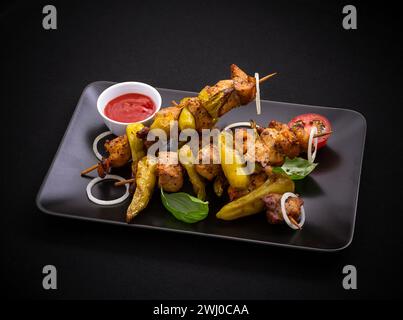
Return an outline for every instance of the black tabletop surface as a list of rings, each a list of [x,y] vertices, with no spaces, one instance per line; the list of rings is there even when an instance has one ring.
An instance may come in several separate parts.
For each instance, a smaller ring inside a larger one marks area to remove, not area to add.
[[[391,4],[373,5],[357,2],[358,30],[344,30],[342,25],[344,1],[248,1],[174,1],[156,2],[140,1],[70,2],[52,1],[58,13],[58,30],[43,30],[42,23],[44,2],[26,4],[19,2],[3,5],[0,16],[4,57],[2,61],[2,123],[6,147],[3,151],[2,164],[3,209],[1,213],[1,255],[2,293],[12,298],[215,299],[393,298],[402,295],[401,268],[402,241],[399,179],[401,175],[400,99],[401,52],[398,46],[400,29],[397,10]],[[35,207],[35,197],[52,160],[82,91],[87,84],[98,80],[119,81],[135,80],[149,83],[158,87],[195,91],[226,77],[233,62],[252,73],[258,71],[262,74],[277,71],[279,75],[261,88],[263,99],[354,109],[365,115],[368,127],[354,239],[349,247],[338,253],[309,252],[150,230],[135,229],[73,220],[45,215]],[[56,266],[58,274],[58,290],[44,290],[42,286],[42,267],[50,264]],[[342,269],[345,265],[355,265],[358,275],[358,290],[344,290]]]

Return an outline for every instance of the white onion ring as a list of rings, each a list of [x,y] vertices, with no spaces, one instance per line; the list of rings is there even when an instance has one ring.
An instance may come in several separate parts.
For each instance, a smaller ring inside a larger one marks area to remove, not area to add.
[[[257,73],[255,73],[256,87],[256,96],[255,100],[256,104],[256,110],[258,115],[262,114],[261,113],[261,106],[260,91],[259,74]]]
[[[230,124],[226,126],[223,130],[224,131],[226,131],[233,128],[240,127],[252,127],[250,122],[237,122]],[[260,127],[260,126],[256,124],[256,127]]]
[[[87,195],[90,201],[91,201],[97,204],[106,206],[109,205],[113,205],[118,204],[126,200],[129,196],[129,184],[125,184],[126,190],[126,191],[124,195],[116,199],[112,200],[102,200],[95,198],[92,194],[92,188],[99,182],[105,180],[115,180],[122,181],[126,180],[122,177],[117,175],[112,175],[108,174],[103,178],[97,177],[91,180],[87,186],[86,189]]]
[[[298,227],[293,224],[290,220],[287,214],[285,206],[285,203],[288,198],[291,197],[297,198],[298,196],[293,193],[289,192],[287,192],[283,194],[281,200],[281,210],[284,221],[286,222],[289,227],[295,230],[298,230]],[[298,223],[299,229],[300,227],[301,229],[305,222],[305,211],[303,206],[301,206],[301,209],[300,222]]]
[[[103,138],[113,133],[111,131],[107,131],[100,134],[94,139],[93,146],[93,151],[98,160],[100,160],[101,161],[103,157],[99,152],[97,146],[99,141]]]
[[[308,148],[307,152],[308,160],[310,163],[313,163],[315,159],[317,151],[318,138],[313,138],[316,133],[317,135],[317,127],[315,126],[314,125],[311,129],[308,144]],[[314,143],[315,150],[312,154],[312,143]]]
[[[230,124],[223,129],[225,131],[226,131],[233,128],[238,127],[251,127],[251,126],[250,122],[237,122]]]

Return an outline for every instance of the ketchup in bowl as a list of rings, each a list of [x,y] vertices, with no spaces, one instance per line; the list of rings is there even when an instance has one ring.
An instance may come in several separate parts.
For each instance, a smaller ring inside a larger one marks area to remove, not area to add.
[[[156,106],[151,98],[145,95],[137,93],[130,93],[119,96],[108,102],[105,107],[104,112],[105,116],[112,120],[125,123],[131,123],[140,121],[145,119],[153,115],[156,110]]]

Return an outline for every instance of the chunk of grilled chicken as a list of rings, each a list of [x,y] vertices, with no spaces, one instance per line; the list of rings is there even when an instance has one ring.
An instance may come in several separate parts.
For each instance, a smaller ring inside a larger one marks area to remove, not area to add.
[[[280,224],[284,222],[283,216],[281,210],[281,200],[282,194],[272,193],[267,195],[262,199],[265,204],[267,221],[271,224]],[[301,207],[304,203],[303,199],[299,197],[295,198],[290,196],[285,203],[285,208],[288,216],[293,218],[295,221],[299,221],[301,213]]]
[[[199,150],[198,155],[198,163],[195,164],[195,168],[198,174],[203,177],[210,181],[220,174],[222,169],[220,164],[219,152],[217,148],[212,144],[205,146]]]
[[[257,137],[255,143],[255,161],[259,163],[264,167],[269,165],[274,166],[281,166],[284,162],[285,158],[283,154],[279,150],[276,145],[275,141],[270,134],[270,130],[266,131],[266,133],[264,128],[262,135]]]
[[[253,143],[256,138],[256,136],[252,133],[250,129],[244,128],[240,128],[235,130],[234,139],[234,147],[240,154],[244,154],[245,155],[249,150],[248,151],[249,148],[248,143]]]
[[[158,180],[158,184],[164,191],[171,192],[177,192],[182,188],[183,184],[183,170],[181,166],[178,161],[178,152],[172,152],[160,151],[158,157],[157,172]]]
[[[255,78],[248,75],[236,65],[232,63],[231,68],[231,77],[234,82],[234,87],[240,100],[241,105],[247,104],[255,99],[256,93],[256,82]]]
[[[309,137],[310,135],[304,128],[302,124],[300,125],[295,124],[290,130],[293,132],[297,139],[299,143],[300,151],[303,152],[307,152],[308,145],[309,141]]]
[[[271,121],[266,129],[260,129],[260,134],[255,143],[255,159],[264,167],[268,165],[275,166],[281,166],[284,162],[286,157],[291,159],[294,158],[307,150],[309,138],[309,134],[302,128],[297,127],[290,129],[287,125],[277,121]]]
[[[121,167],[125,165],[130,161],[131,157],[131,151],[128,139],[126,135],[122,135],[115,138],[111,140],[107,140],[104,145],[105,148],[108,154],[108,158],[102,160],[98,165],[97,170],[100,177],[104,177],[109,172],[112,167]]]

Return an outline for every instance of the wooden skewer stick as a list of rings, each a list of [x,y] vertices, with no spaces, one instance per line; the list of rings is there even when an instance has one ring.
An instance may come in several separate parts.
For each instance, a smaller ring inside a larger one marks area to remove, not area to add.
[[[330,132],[325,132],[318,134],[314,135],[313,139],[314,138],[316,138],[328,135],[334,132],[332,131],[328,131]]]
[[[300,230],[301,228],[297,222],[293,217],[289,216],[290,221]]]
[[[116,182],[114,185],[116,187],[122,186],[128,183],[132,183],[135,182],[135,178],[131,178],[133,179],[128,179]]]
[[[90,172],[96,169],[97,169],[98,165],[99,164],[96,164],[86,169],[81,172],[81,175],[85,175]]]
[[[276,75],[278,73],[276,72],[271,74],[270,74],[264,77],[259,79],[259,83],[263,83],[264,82],[270,78]]]

